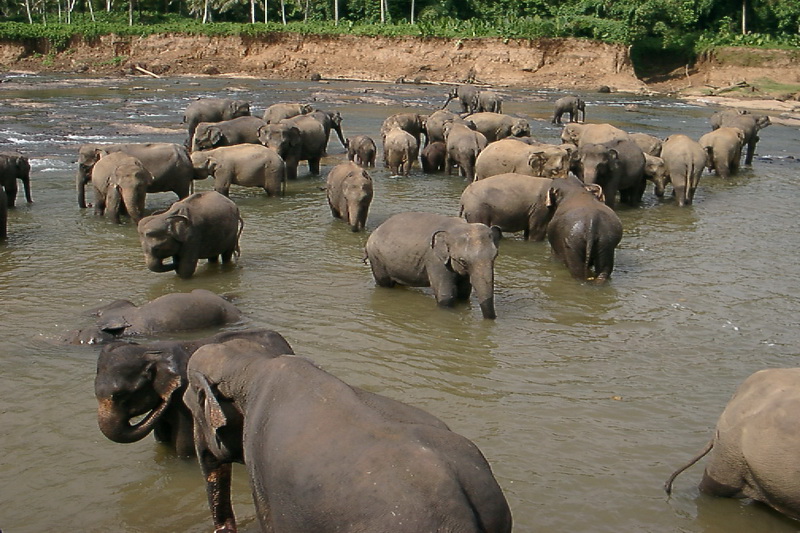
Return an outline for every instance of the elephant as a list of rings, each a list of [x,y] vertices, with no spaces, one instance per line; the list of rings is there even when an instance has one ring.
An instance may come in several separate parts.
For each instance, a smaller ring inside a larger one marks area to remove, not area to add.
[[[184,113],[183,122],[187,124],[188,132],[188,141],[187,146],[189,146],[194,136],[197,125],[202,122],[219,122],[233,119],[239,117],[251,115],[250,102],[242,100],[219,98],[199,98],[188,105]]]
[[[264,329],[252,330],[223,332],[210,337],[189,341],[163,341],[144,344],[118,341],[104,346],[98,357],[94,386],[98,407],[98,425],[104,436],[117,443],[130,443],[140,441],[152,432],[156,440],[170,447],[181,457],[195,456],[193,423],[191,413],[183,401],[183,394],[187,385],[187,363],[200,346],[226,342],[236,339],[244,339],[257,344],[266,352],[276,355],[293,353],[291,346],[278,332]],[[132,420],[143,415],[143,419],[135,424]]]
[[[293,103],[279,103],[271,105],[267,108],[263,116],[263,120],[268,124],[281,122],[281,120],[291,118],[300,115],[308,114],[314,111],[314,109],[311,104]]]
[[[334,167],[329,173],[326,180],[326,194],[333,217],[342,219],[349,224],[354,233],[365,228],[369,207],[373,197],[373,181],[370,175],[359,165],[352,162],[342,163]]]
[[[562,178],[568,175],[574,145],[528,144],[514,138],[506,138],[489,144],[480,152],[475,163],[475,180],[481,180],[491,176],[507,173],[513,173],[550,178]]]
[[[241,313],[234,305],[224,298],[210,291],[203,289],[196,289],[188,293],[169,293],[139,306],[127,300],[118,300],[90,311],[97,317],[95,325],[68,333],[63,340],[69,344],[102,344],[117,340],[122,336],[151,335],[169,332],[197,330],[236,322],[241,319]]]
[[[666,165],[664,161],[661,157],[653,156],[645,152],[644,154],[645,160],[644,174],[646,179],[653,182],[655,186],[657,196],[659,195],[658,190],[660,183],[661,185],[661,196],[663,196],[663,186],[669,178]]]
[[[331,130],[335,131],[342,146],[347,149],[348,144],[346,139],[344,138],[341,127],[342,119],[341,114],[337,111],[333,112],[317,110],[307,114],[310,116],[318,120],[323,126],[325,133],[325,144],[326,150]]]
[[[493,91],[489,90],[480,90],[478,96],[478,105],[477,112],[487,112],[502,113],[502,99],[500,95]]]
[[[662,159],[666,167],[666,176],[659,180],[655,180],[655,192],[658,197],[663,197],[666,183],[672,182],[674,196],[678,205],[683,206],[691,204],[702,173],[706,165],[706,153],[702,145],[685,135],[676,134],[669,137],[664,141],[662,149]]]
[[[608,206],[614,209],[616,202],[616,196],[619,191],[621,201],[629,205],[636,205],[641,201],[646,185],[645,168],[646,160],[643,152],[634,141],[619,139],[600,144],[584,144],[578,148],[579,164],[578,176],[586,184],[597,184],[601,186]]]
[[[458,115],[447,110],[438,110],[428,116],[425,123],[425,132],[429,144],[435,142],[440,141],[444,142],[444,127],[447,122],[469,123]]]
[[[643,133],[630,133],[629,138],[635,142],[640,147],[644,153],[657,157],[660,157],[662,148],[662,140],[654,136]]]
[[[7,199],[5,194],[0,194],[0,241],[7,239],[8,234],[7,231],[7,224],[8,214]]]
[[[738,172],[745,135],[741,129],[733,127],[722,127],[705,134],[699,139],[699,143],[706,153],[707,167],[715,172],[722,178],[727,179]]]
[[[92,183],[95,194],[94,211],[96,215],[105,215],[120,224],[120,214],[127,213],[134,222],[138,223],[144,215],[145,202],[147,189],[152,184],[153,178],[151,174],[138,159],[123,152],[113,152],[109,154],[103,154],[95,165],[92,174]]]
[[[561,135],[562,142],[574,144],[580,148],[584,144],[597,144],[615,140],[629,139],[629,134],[624,131],[609,124],[585,124],[571,123],[564,126]]]
[[[80,147],[78,154],[78,172],[76,182],[78,194],[78,204],[80,208],[86,208],[85,195],[85,185],[91,181],[93,168],[103,153],[122,152],[137,158],[151,174],[154,179],[146,192],[151,193],[172,191],[182,200],[190,194],[194,172],[188,151],[184,146],[172,143],[123,143],[121,144],[85,144]]]
[[[551,123],[554,124],[561,124],[562,117],[565,113],[569,113],[569,122],[585,122],[585,101],[581,98],[575,95],[565,96],[557,99],[554,105],[554,114]]]
[[[530,126],[525,119],[499,113],[485,112],[469,114],[469,116],[465,118],[470,121],[475,125],[475,129],[480,132],[485,136],[488,143],[509,137],[521,137],[530,136]]]
[[[552,184],[553,179],[514,173],[504,173],[471,183],[463,191],[461,197],[461,214],[469,223],[482,223],[488,226],[495,226],[504,232],[512,232],[523,231],[524,240],[539,241],[544,240],[548,223],[553,214],[553,209],[547,206],[547,194]]]
[[[375,167],[375,163],[377,152],[377,148],[373,139],[366,135],[359,135],[347,140],[348,156],[348,160],[353,161],[362,166],[369,167]]]
[[[578,280],[592,280],[599,285],[607,282],[613,270],[615,250],[621,240],[623,231],[622,224],[617,214],[598,197],[602,190],[598,191],[595,186],[585,185],[577,178],[571,176],[565,179],[553,179],[551,188],[548,192],[547,203],[555,209],[547,228],[547,237],[556,258],[566,265],[572,277]]]
[[[385,138],[388,132],[397,127],[411,134],[416,140],[417,146],[422,147],[427,146],[429,139],[427,138],[426,127],[427,116],[414,113],[399,113],[386,118],[382,124],[380,131],[382,138]],[[423,134],[425,137],[424,145],[422,141]]]
[[[231,146],[244,143],[259,144],[258,130],[267,124],[261,119],[254,116],[243,116],[228,120],[217,122],[202,122],[197,125],[191,144],[191,151],[206,150],[223,146]]]
[[[494,263],[498,253],[497,246],[501,235],[500,228],[470,223],[461,218],[421,212],[406,212],[391,216],[369,235],[365,247],[365,252],[377,285],[383,287],[392,287],[397,284],[415,287],[431,287],[439,306],[452,307],[456,300],[468,300],[474,287],[484,319],[496,319],[494,303]]]
[[[14,208],[18,191],[17,179],[22,183],[25,196],[27,203],[32,203],[32,199],[30,185],[30,164],[28,158],[16,152],[0,152],[0,186],[4,190],[7,201],[6,203],[8,208]]]
[[[772,368],[758,371],[748,377],[737,389],[718,420],[713,437],[700,453],[670,476],[663,487],[670,495],[675,477],[711,452],[699,487],[700,491],[714,496],[732,498],[750,498],[796,520],[800,519],[800,487],[796,482],[796,458],[800,450],[800,442],[797,437],[796,411],[800,406],[800,368]]]
[[[513,523],[508,504],[485,457],[472,442],[449,429],[444,422],[419,408],[350,386],[303,357],[274,354],[247,340],[236,340],[200,347],[188,361],[188,383],[183,399],[193,416],[196,453],[205,482],[214,531],[232,533],[238,530],[231,500],[232,463],[244,463],[261,531],[279,533],[305,531],[319,533],[393,532],[510,533]]]
[[[281,196],[285,193],[286,181],[286,166],[283,160],[276,151],[262,145],[249,144],[231,145],[192,153],[191,157],[195,172],[196,179],[203,179],[211,175],[214,180],[214,190],[228,197],[231,184],[248,187],[262,187],[268,196]]]
[[[479,154],[487,145],[486,137],[481,133],[470,128],[464,124],[454,123],[447,123],[445,127],[446,158],[445,163],[447,174],[450,175],[454,166],[458,166],[468,182],[475,181],[475,161]]]
[[[262,144],[277,151],[286,164],[286,172],[287,178],[293,180],[297,178],[297,168],[301,160],[307,161],[309,172],[313,175],[320,175],[320,161],[326,150],[327,139],[324,127],[318,120],[308,115],[299,115],[289,119],[284,119],[276,124],[267,124],[258,129],[258,138]]]
[[[452,88],[452,90],[448,93],[446,102],[444,104],[441,109],[446,109],[451,100],[458,99],[460,104],[462,113],[473,113],[477,112],[480,104],[479,95],[480,89],[470,84],[463,84]]]
[[[239,238],[244,225],[236,204],[228,198],[215,191],[204,191],[190,196],[183,200],[176,202],[166,211],[143,218],[138,225],[138,231],[144,254],[147,267],[154,272],[162,272],[175,271],[178,276],[185,279],[190,278],[195,272],[198,260],[205,258],[214,263],[221,256],[223,263],[229,263],[234,253],[239,254]],[[164,265],[164,259],[172,257],[172,262]]]
[[[440,171],[444,171],[446,168],[446,143],[442,141],[436,141],[429,144],[422,151],[420,158],[421,164],[424,172],[429,173]]]
[[[751,165],[755,150],[756,145],[759,140],[758,131],[772,124],[768,115],[752,114],[745,110],[728,110],[715,113],[710,120],[713,130],[723,127],[735,127],[741,129],[744,135],[744,144],[747,148],[745,159],[745,165]]]
[[[414,162],[418,158],[419,147],[417,142],[413,135],[404,130],[399,127],[396,127],[385,134],[383,142],[384,163],[392,175],[399,175],[408,176]]]

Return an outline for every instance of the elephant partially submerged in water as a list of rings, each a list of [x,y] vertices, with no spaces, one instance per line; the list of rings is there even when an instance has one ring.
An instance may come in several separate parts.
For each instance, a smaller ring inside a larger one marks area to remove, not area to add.
[[[192,142],[197,125],[202,122],[219,122],[233,119],[238,117],[250,115],[250,102],[242,100],[229,99],[225,98],[199,98],[188,105],[184,113],[183,121],[187,124],[188,134],[188,139],[187,146]]]

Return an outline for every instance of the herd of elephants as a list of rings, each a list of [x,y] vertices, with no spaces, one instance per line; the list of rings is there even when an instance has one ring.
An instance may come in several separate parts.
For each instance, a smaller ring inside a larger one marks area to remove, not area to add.
[[[459,172],[465,182],[458,218],[423,212],[402,212],[389,217],[367,237],[364,254],[378,286],[430,287],[439,306],[450,306],[475,294],[484,318],[494,320],[494,265],[502,233],[523,232],[524,240],[549,241],[554,255],[578,282],[607,283],[623,231],[616,204],[637,205],[651,180],[659,198],[670,183],[676,205],[689,207],[705,169],[725,179],[753,161],[759,131],[770,124],[768,116],[733,110],[718,112],[711,118],[710,131],[697,140],[679,133],[663,139],[586,121],[586,105],[580,97],[566,96],[555,101],[553,123],[569,118],[561,133],[562,144],[546,144],[533,140],[527,120],[502,113],[502,98],[489,89],[464,84],[454,86],[442,108],[429,114],[401,113],[387,117],[376,137],[343,135],[341,113],[320,110],[301,102],[270,105],[261,118],[251,114],[251,102],[224,98],[200,98],[187,105],[184,118],[189,133],[186,145],[166,143],[86,144],[78,149],[77,204],[123,223],[128,218],[136,225],[148,270],[192,277],[200,260],[230,262],[238,253],[244,220],[228,195],[231,185],[263,188],[268,196],[281,196],[305,160],[310,174],[319,174],[332,130],[347,150],[348,161],[334,166],[327,175],[325,193],[332,213],[355,232],[364,231],[373,194],[372,169],[380,148],[391,175],[407,176],[413,164],[430,173]],[[232,462],[244,463],[249,476],[257,517],[263,532],[511,532],[512,512],[486,458],[473,443],[424,410],[346,384],[295,353],[280,333],[266,329],[227,331],[192,341],[125,342],[122,337],[202,329],[237,322],[242,315],[233,303],[206,289],[167,294],[139,306],[123,299],[94,310],[94,325],[70,333],[65,342],[101,345],[95,383],[99,427],[105,436],[118,443],[137,442],[151,433],[181,456],[197,456],[204,478],[215,532],[237,531],[231,498]],[[793,477],[796,400],[800,368],[758,371],[743,383],[719,419],[714,437],[700,454],[674,473],[664,486],[668,493],[677,474],[711,453],[699,488],[711,495],[755,499],[792,518],[800,519],[800,485]],[[19,180],[30,203],[29,161],[18,153],[0,153],[0,234],[6,237],[8,209],[14,207]],[[168,209],[145,215],[146,193],[173,191],[179,198]],[[214,179],[214,190],[192,193],[193,179]],[[322,439],[327,445],[305,454],[303,443]],[[89,183],[95,195],[89,203],[84,189]]]

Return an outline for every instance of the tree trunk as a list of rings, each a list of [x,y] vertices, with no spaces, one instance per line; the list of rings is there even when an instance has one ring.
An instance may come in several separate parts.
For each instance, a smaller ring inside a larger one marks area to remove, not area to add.
[[[267,24],[268,22],[268,0],[264,0],[263,8],[264,10],[264,23]]]
[[[255,0],[250,0],[250,23],[253,24],[255,23]]]
[[[385,4],[384,0],[379,0],[380,2],[380,10],[381,24],[385,23]]]
[[[129,8],[128,12],[129,26],[133,26],[133,4],[134,0],[129,0]]]
[[[742,0],[742,34],[744,35],[747,33],[746,28],[746,0]]]
[[[27,17],[30,25],[33,23],[31,12],[30,0],[25,0],[25,6]]]
[[[285,0],[281,0],[281,14],[282,24],[285,25],[286,25],[285,7]]]
[[[334,0],[334,15],[335,25],[338,25],[339,15],[339,0]]]
[[[415,0],[412,0],[411,3],[410,23],[413,25],[415,22],[414,11],[415,13]]]
[[[94,14],[92,2],[91,0],[87,0],[87,2],[91,18],[92,22],[96,22]]]

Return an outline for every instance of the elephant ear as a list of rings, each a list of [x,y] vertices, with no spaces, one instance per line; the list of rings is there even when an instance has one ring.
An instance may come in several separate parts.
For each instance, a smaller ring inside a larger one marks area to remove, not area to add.
[[[155,373],[152,379],[153,387],[162,398],[166,400],[184,385],[183,373],[175,357],[174,353],[166,351],[154,350],[145,352],[144,356],[151,364],[152,369]]]
[[[197,392],[197,402],[202,414],[202,420],[196,420],[196,429],[198,421],[205,435],[196,434],[195,439],[204,437],[205,445],[212,455],[221,460],[232,457],[220,433],[228,424],[228,419],[208,379],[201,372],[194,372],[191,379],[199,386]]]
[[[178,242],[185,242],[189,239],[191,228],[191,219],[189,216],[188,211],[184,208],[182,208],[167,217],[168,224],[169,224],[170,233]]]
[[[583,186],[587,191],[594,195],[600,202],[605,203],[605,196],[602,187],[598,184],[588,184]]]
[[[548,189],[546,196],[545,205],[548,208],[553,208],[557,207],[558,201],[558,191],[552,187]]]
[[[217,127],[211,127],[208,131],[209,139],[212,146],[216,146],[223,141],[223,135],[221,130]]]
[[[217,159],[213,157],[208,157],[205,164],[205,167],[209,174],[213,175],[216,171],[218,167],[219,163]]]
[[[442,230],[433,233],[431,240],[431,246],[435,258],[449,269],[451,260],[449,246],[447,242],[447,233]]]

